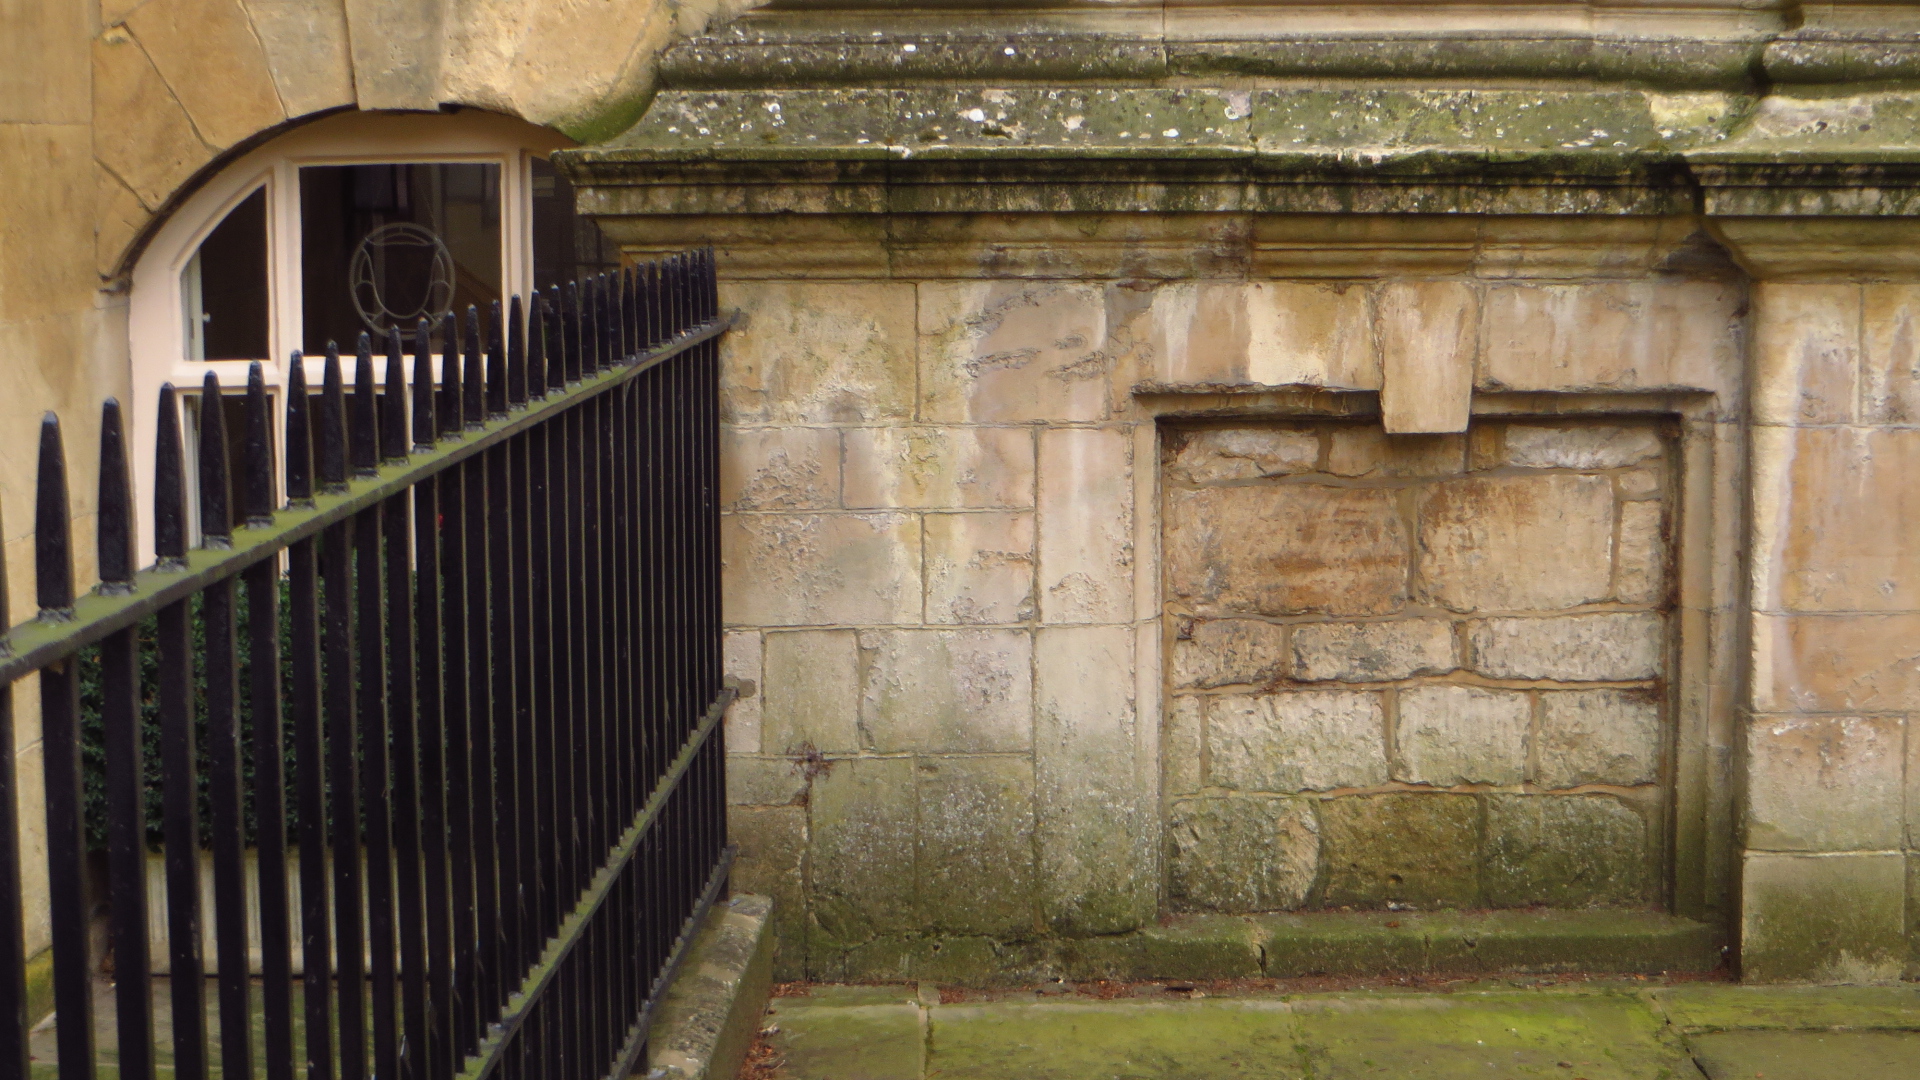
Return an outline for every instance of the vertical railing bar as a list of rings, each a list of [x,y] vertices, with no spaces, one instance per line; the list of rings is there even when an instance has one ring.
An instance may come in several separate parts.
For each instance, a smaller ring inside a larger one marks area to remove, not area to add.
[[[287,869],[285,782],[281,699],[278,559],[268,559],[250,566],[242,575],[247,597],[249,710],[253,739],[255,845],[260,926],[263,1053],[267,1080],[292,1080],[294,1074],[290,896]],[[243,515],[249,527],[271,527],[273,516],[273,482],[269,406],[260,363],[250,364],[245,410],[242,471]]]
[[[453,950],[454,1047],[460,1057],[477,1048],[483,1028],[483,1005],[479,993],[475,947],[475,875],[471,826],[471,803],[468,722],[468,628],[472,622],[466,615],[465,511],[463,504],[466,464],[443,473],[436,481],[440,502],[440,584],[443,613],[442,685],[446,756],[446,793]]]
[[[503,1003],[507,973],[501,970],[498,949],[499,882],[494,841],[494,806],[492,796],[491,665],[487,576],[489,552],[487,530],[488,501],[484,456],[468,460],[462,467],[466,560],[464,587],[467,625],[466,700],[468,752],[469,837],[475,881],[475,950],[481,1022],[488,1020]]]
[[[514,655],[516,648],[511,590],[511,508],[513,496],[509,482],[509,443],[490,448],[483,457],[486,491],[486,564],[489,701],[486,720],[489,801],[493,808],[490,838],[496,870],[496,903],[493,932],[488,941],[505,989],[518,981],[525,961],[521,949],[520,895],[514,768]],[[485,398],[489,412],[496,403],[505,412],[505,365],[496,305],[488,315],[489,357]]]
[[[251,1075],[249,950],[246,906],[245,825],[233,580],[223,578],[202,591],[202,630],[206,683],[208,783],[213,860],[214,912],[222,1070],[229,1076]],[[200,516],[203,547],[218,549],[231,547],[232,514],[229,448],[225,432],[224,405],[216,376],[210,372],[205,377],[200,405],[199,476]]]
[[[442,655],[440,645],[440,570],[438,477],[426,477],[413,489],[416,685],[419,768],[417,794],[423,843],[424,899],[427,949],[429,1068],[424,1073],[433,1080],[448,1080],[455,1071],[452,975],[453,945],[448,877],[444,715],[442,708]],[[431,364],[431,325],[421,318],[415,332],[412,439],[417,450],[430,450],[436,439],[435,396]]]

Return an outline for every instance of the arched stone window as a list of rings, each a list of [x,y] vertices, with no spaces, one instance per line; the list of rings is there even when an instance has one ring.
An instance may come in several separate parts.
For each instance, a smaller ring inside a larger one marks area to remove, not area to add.
[[[572,188],[546,161],[549,152],[572,144],[561,134],[496,114],[467,110],[454,113],[354,113],[331,116],[272,140],[222,169],[183,201],[154,235],[133,269],[129,313],[133,424],[140,506],[149,504],[157,391],[168,381],[187,394],[184,418],[189,454],[196,454],[200,387],[207,372],[216,373],[233,408],[251,362],[260,361],[278,414],[293,353],[305,354],[308,385],[318,386],[329,341],[351,356],[359,333],[508,299],[611,263],[613,257],[592,226],[574,216]],[[141,515],[142,558],[151,556],[151,515]]]

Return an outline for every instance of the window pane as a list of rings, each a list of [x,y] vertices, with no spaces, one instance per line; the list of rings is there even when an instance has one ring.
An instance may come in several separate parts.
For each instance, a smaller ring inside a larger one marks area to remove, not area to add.
[[[251,193],[220,222],[202,243],[183,272],[182,293],[185,306],[185,356],[192,360],[265,360],[268,356],[268,275],[265,188]]]
[[[381,334],[389,323],[410,328],[415,320],[501,299],[500,167],[480,164],[318,166],[301,168],[303,350],[320,353],[332,339],[348,350],[363,330]]]
[[[535,286],[540,290],[618,267],[617,252],[594,222],[576,214],[574,190],[568,180],[557,172],[549,162],[535,158],[532,163],[532,232]]]

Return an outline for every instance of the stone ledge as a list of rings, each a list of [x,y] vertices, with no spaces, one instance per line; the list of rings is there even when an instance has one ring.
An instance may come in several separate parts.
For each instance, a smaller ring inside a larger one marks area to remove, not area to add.
[[[772,901],[762,895],[737,895],[712,909],[677,977],[665,993],[647,1044],[649,1080],[731,1080],[738,1072],[757,1031],[770,994],[774,940],[771,928]]]

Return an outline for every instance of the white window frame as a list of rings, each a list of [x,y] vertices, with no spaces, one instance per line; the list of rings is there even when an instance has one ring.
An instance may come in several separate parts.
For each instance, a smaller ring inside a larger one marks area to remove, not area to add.
[[[169,381],[182,394],[198,394],[206,374],[213,371],[228,394],[245,390],[249,360],[189,360],[182,274],[206,238],[239,203],[263,186],[266,192],[269,356],[261,358],[265,382],[276,403],[275,429],[280,431],[291,354],[301,347],[302,303],[299,168],[320,165],[469,163],[500,166],[502,294],[530,295],[534,282],[531,231],[532,161],[573,144],[561,134],[493,113],[467,109],[456,113],[347,113],[326,118],[275,139],[224,168],[184,200],[154,235],[132,270],[128,314],[131,393],[130,415],[140,565],[153,561],[152,499],[159,390]],[[325,358],[307,357],[304,371],[310,387],[319,387]],[[283,477],[275,471],[276,501]],[[350,354],[354,343],[340,342]]]

